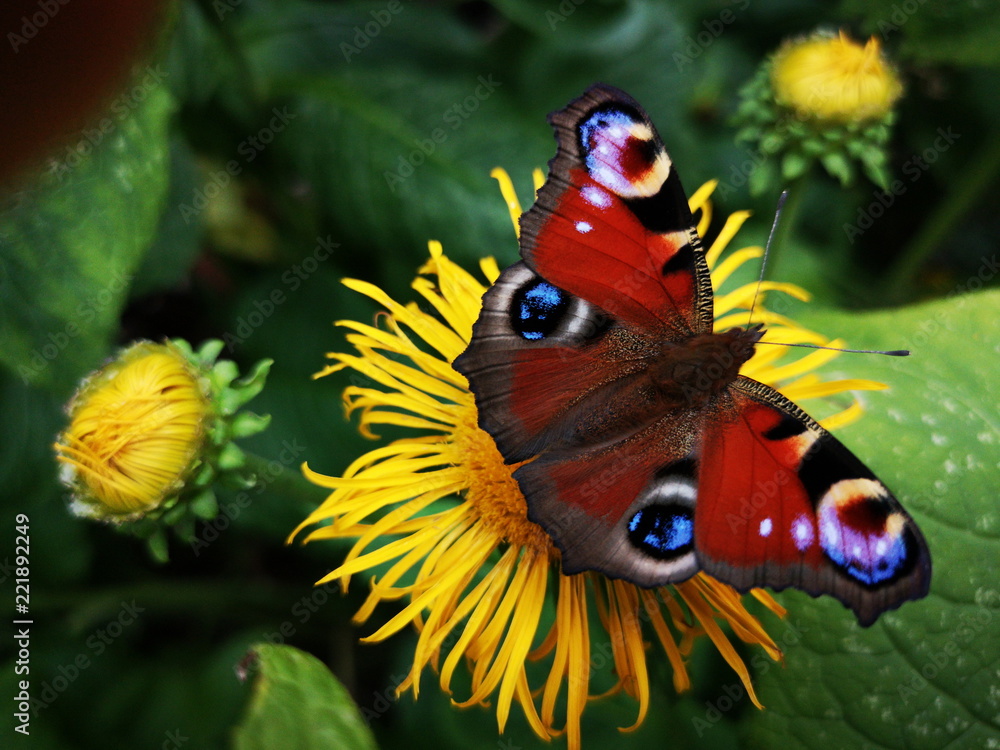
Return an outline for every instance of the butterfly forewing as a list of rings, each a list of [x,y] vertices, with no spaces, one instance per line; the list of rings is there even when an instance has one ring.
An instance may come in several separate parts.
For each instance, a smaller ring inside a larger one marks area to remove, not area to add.
[[[556,131],[558,150],[550,165],[550,174],[534,205],[521,219],[521,254],[530,267],[546,280],[576,296],[587,299],[617,319],[669,337],[712,330],[711,285],[707,265],[682,186],[661,139],[643,109],[623,91],[607,86],[595,86],[550,119]]]

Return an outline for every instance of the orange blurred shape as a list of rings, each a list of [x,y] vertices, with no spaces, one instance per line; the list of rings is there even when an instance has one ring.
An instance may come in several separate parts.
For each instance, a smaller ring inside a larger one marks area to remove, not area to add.
[[[84,129],[101,119],[103,109],[128,82],[130,70],[153,50],[159,30],[165,27],[167,0],[1,0],[0,11],[0,107],[4,145],[0,150],[0,185],[5,185],[66,143],[83,138]]]

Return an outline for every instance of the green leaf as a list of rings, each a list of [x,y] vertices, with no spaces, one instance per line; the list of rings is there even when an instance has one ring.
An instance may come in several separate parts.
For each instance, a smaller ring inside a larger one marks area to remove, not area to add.
[[[288,646],[260,643],[252,647],[251,653],[255,655],[257,673],[247,714],[235,731],[233,747],[237,750],[269,750],[280,747],[289,750],[348,748],[352,750],[376,750],[375,740],[347,691],[322,662],[309,654]]]
[[[170,96],[158,85],[148,89],[144,103],[134,111],[117,105],[90,128],[84,130],[78,143],[55,157],[50,170],[38,177],[35,185],[19,194],[17,205],[7,207],[0,216],[0,288],[0,361],[14,369],[24,382],[65,389],[101,361],[117,328],[118,318],[133,277],[157,227],[168,184],[168,122],[173,105]]]
[[[889,392],[861,394],[867,414],[858,422],[838,432],[839,437],[891,487],[921,527],[932,553],[933,573],[929,596],[883,615],[871,628],[861,629],[848,612],[829,596],[814,600],[796,591],[778,595],[790,611],[784,629],[770,630],[779,644],[785,643],[785,668],[760,669],[755,679],[766,710],[752,715],[743,728],[747,747],[818,748],[844,747],[895,748],[991,747],[1000,745],[1000,695],[995,686],[1000,660],[1000,516],[996,503],[997,446],[1000,441],[1000,381],[997,377],[995,354],[1000,344],[995,322],[1000,313],[1000,291],[957,297],[920,306],[863,315],[818,310],[794,316],[799,322],[830,335],[845,335],[851,347],[913,350],[907,359],[844,354],[836,360],[837,375],[872,378],[890,384]]]
[[[203,230],[201,214],[194,218],[184,216],[178,208],[202,185],[198,181],[198,172],[189,146],[175,135],[170,143],[169,170],[169,188],[165,203],[168,208],[161,215],[154,239],[135,273],[130,292],[133,299],[171,288],[180,283],[189,272],[199,250]]]
[[[345,248],[359,248],[371,243],[389,251],[373,255],[373,259],[394,269],[425,253],[427,238],[441,239],[452,255],[472,248],[514,246],[508,219],[497,207],[497,185],[488,175],[489,167],[479,168],[461,157],[461,148],[484,143],[474,132],[508,120],[509,106],[476,79],[422,85],[427,112],[410,118],[382,105],[372,94],[389,80],[388,73],[364,82],[331,76],[289,78],[281,81],[282,92],[296,95],[289,109],[298,116],[295,137],[277,142],[275,147],[309,178],[324,209],[337,220],[345,234],[338,236]],[[454,206],[464,205],[463,220],[456,221]],[[420,122],[427,113],[436,117],[428,127]],[[483,107],[469,114],[481,102],[474,94],[479,86]],[[396,73],[392,79],[407,79],[406,73]],[[360,189],[344,189],[348,184],[364,186]],[[456,248],[455,235],[465,235]],[[410,90],[418,84],[413,77]]]

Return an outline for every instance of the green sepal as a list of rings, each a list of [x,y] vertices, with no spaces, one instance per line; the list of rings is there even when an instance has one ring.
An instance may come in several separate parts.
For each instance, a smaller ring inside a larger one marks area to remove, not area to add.
[[[825,154],[820,157],[821,162],[828,173],[837,178],[844,187],[848,186],[853,180],[855,173],[855,169],[853,163],[840,151],[836,151]]]
[[[216,466],[222,471],[232,471],[240,469],[246,464],[246,455],[240,448],[233,443],[228,443],[223,447],[218,456],[216,462]]]
[[[166,534],[163,528],[157,528],[151,536],[146,541],[147,547],[154,561],[158,563],[163,564],[169,561],[169,557],[168,544]]]
[[[781,167],[781,172],[784,179],[789,181],[794,180],[802,176],[808,170],[813,160],[800,153],[795,152],[791,153],[787,153],[782,160]]]
[[[219,507],[217,499],[213,490],[209,488],[194,496],[190,501],[190,507],[194,515],[200,519],[209,520],[215,517],[219,511]]]
[[[232,422],[231,431],[233,438],[242,438],[251,436],[260,433],[269,426],[271,419],[270,415],[260,415],[250,412],[243,412],[235,415]]]

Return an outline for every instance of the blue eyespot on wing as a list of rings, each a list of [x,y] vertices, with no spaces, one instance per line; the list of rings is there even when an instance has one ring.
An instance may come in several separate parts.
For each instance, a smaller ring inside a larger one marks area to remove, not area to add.
[[[569,297],[559,289],[545,281],[540,279],[523,287],[515,293],[511,311],[511,327],[527,340],[540,340],[554,332],[569,308]]]

